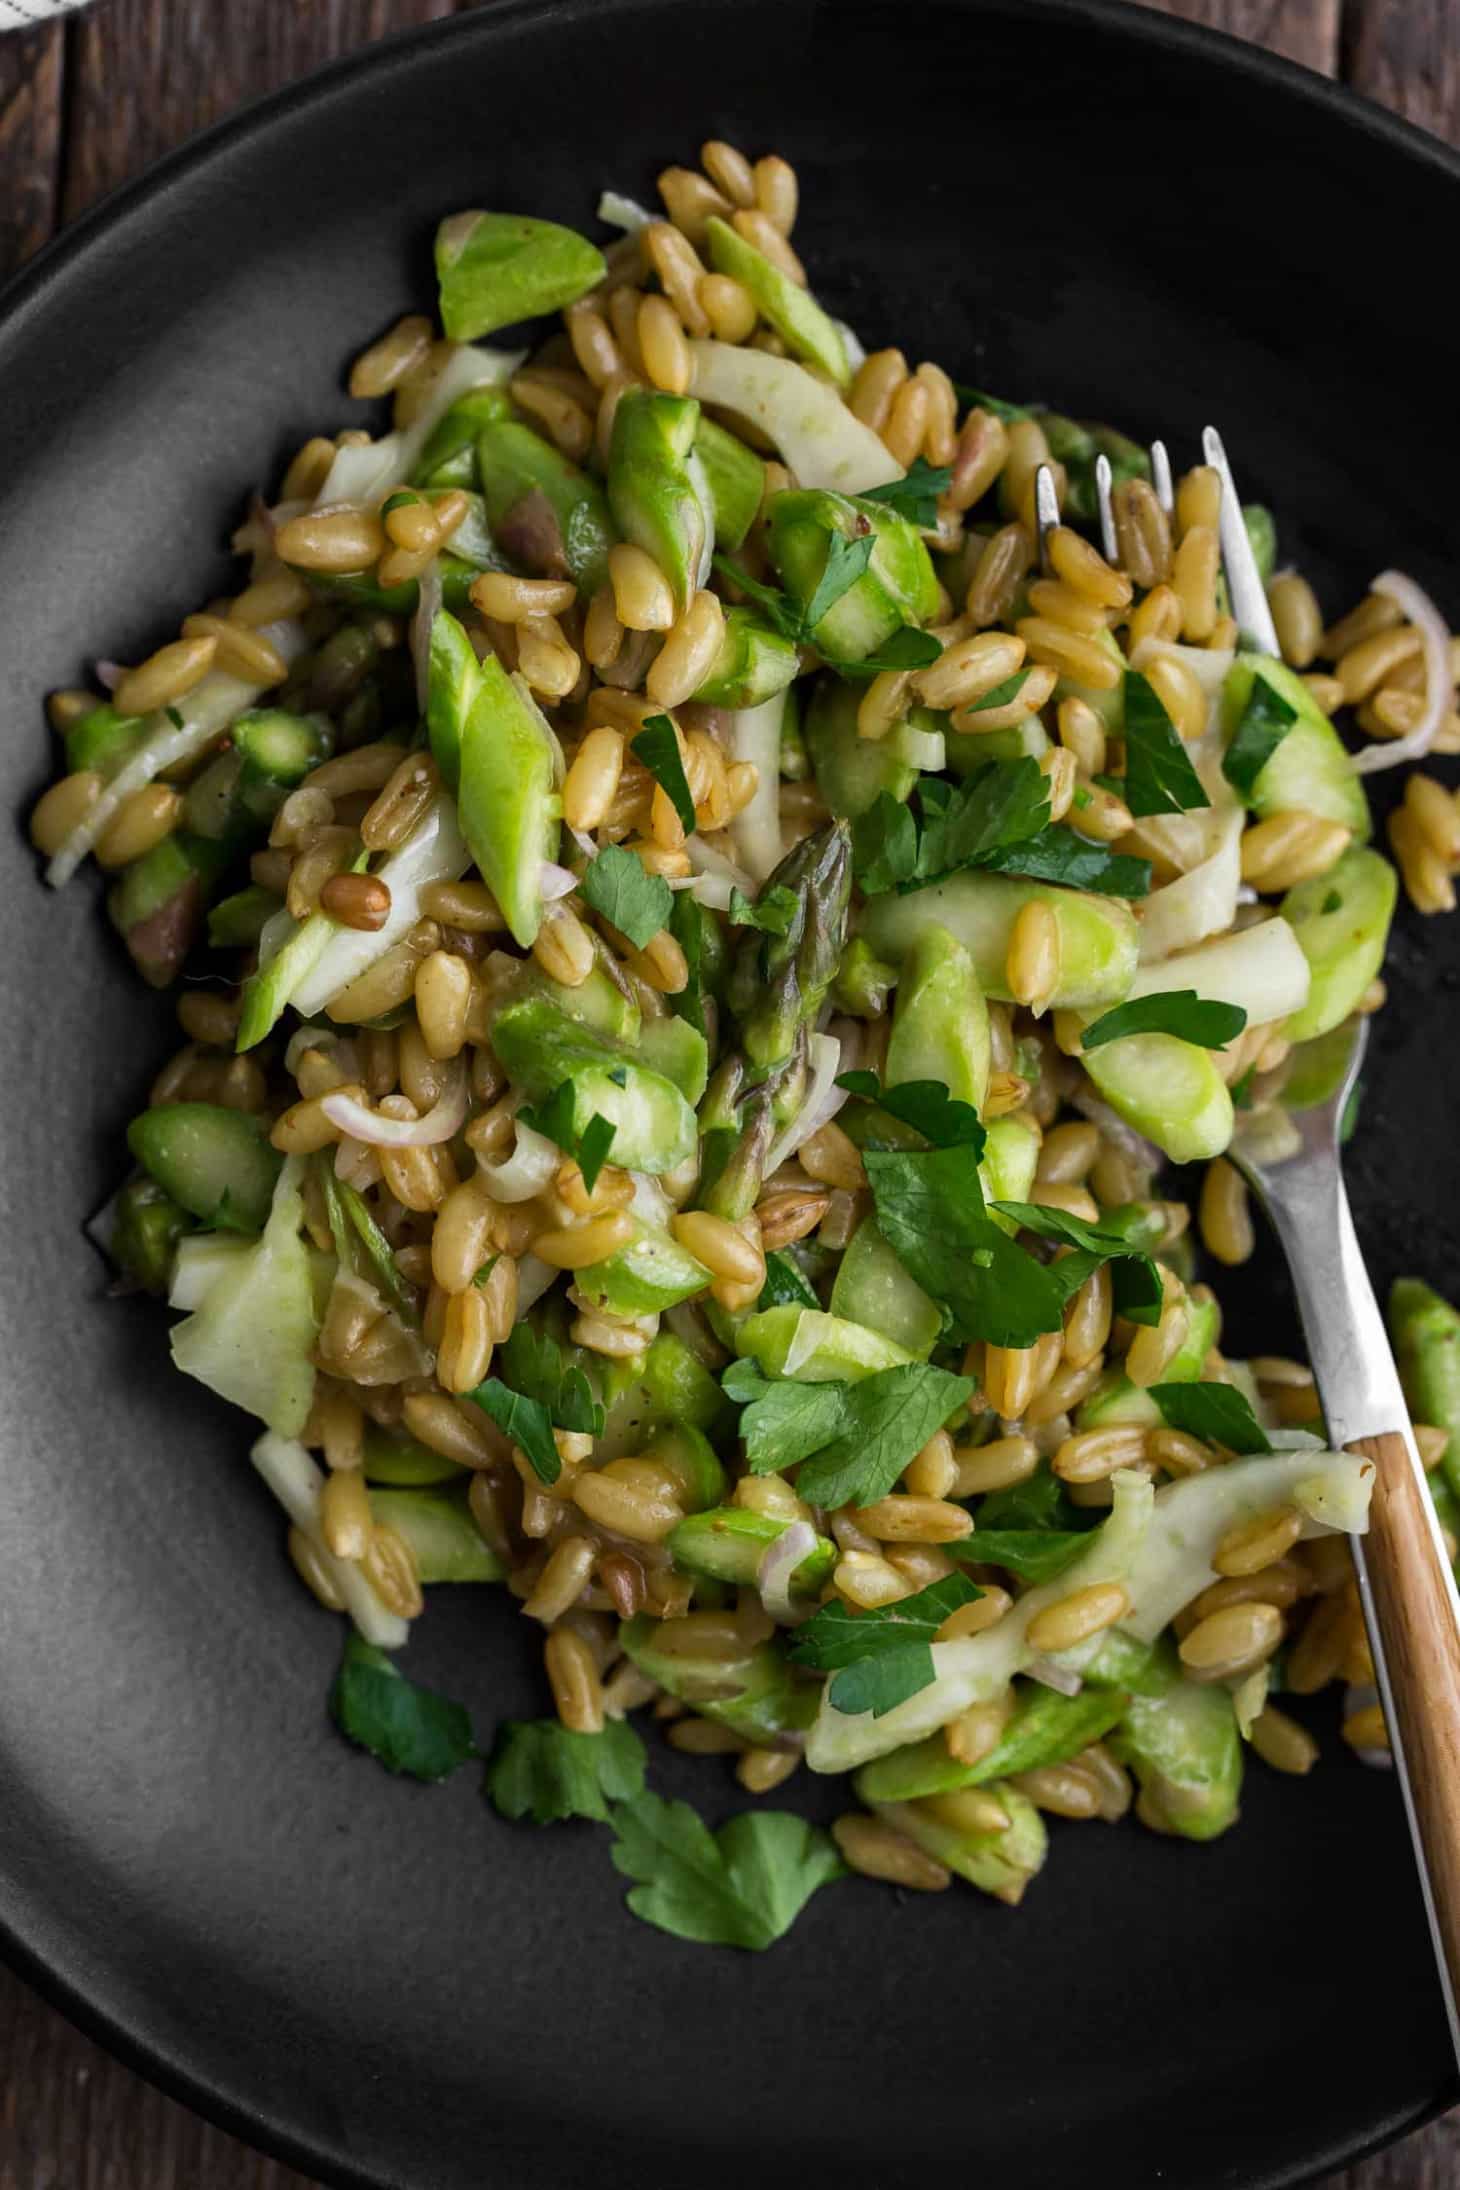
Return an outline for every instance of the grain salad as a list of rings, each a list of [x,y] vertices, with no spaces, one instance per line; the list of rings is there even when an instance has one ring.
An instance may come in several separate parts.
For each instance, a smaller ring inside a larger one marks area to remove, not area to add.
[[[796,172],[715,141],[658,179],[662,214],[607,193],[603,246],[545,219],[467,210],[438,229],[436,314],[402,317],[353,363],[350,395],[393,403],[390,425],[310,438],[234,534],[241,577],[146,659],[49,699],[66,766],[31,815],[50,883],[102,867],[111,921],[145,982],[176,989],[182,1041],[126,1133],[132,1169],[104,1214],[117,1283],[167,1298],[175,1365],[257,1418],[253,1464],[284,1510],[289,1560],[346,1637],[330,1704],[341,1731],[393,1771],[435,1781],[479,1760],[503,1818],[602,1822],[634,1915],[684,1938],[763,1949],[846,1870],[924,1892],[962,1882],[1014,1905],[1046,1862],[1051,1821],[1119,1820],[1202,1841],[1235,1823],[1246,1766],[1306,1775],[1320,1755],[1302,1700],[1339,1683],[1344,1741],[1371,1762],[1388,1750],[1347,1538],[1366,1527],[1372,1463],[1326,1447],[1312,1375],[1297,1359],[1225,1355],[1214,1275],[1255,1253],[1255,1225],[1231,1143],[1323,1083],[1347,1025],[1384,1005],[1383,955],[1400,888],[1420,915],[1454,909],[1460,806],[1427,760],[1460,750],[1457,646],[1427,594],[1393,570],[1331,626],[1260,507],[1241,512],[1266,582],[1282,658],[1252,650],[1229,612],[1219,541],[1224,481],[1204,464],[1164,488],[1143,450],[1117,430],[993,396],[857,337],[817,301],[795,247]],[[488,1728],[400,1665],[433,1588],[505,1586],[538,1639],[550,1715]],[[1441,1523],[1460,1531],[1460,1316],[1416,1277],[1395,1286],[1391,1325]],[[750,1803],[717,1828],[646,1784],[656,1742],[726,1761]],[[831,1830],[762,1801],[798,1773],[840,1780]],[[1410,771],[1377,850],[1364,779],[1394,764]],[[1103,541],[1094,478],[1102,457],[1115,483]]]

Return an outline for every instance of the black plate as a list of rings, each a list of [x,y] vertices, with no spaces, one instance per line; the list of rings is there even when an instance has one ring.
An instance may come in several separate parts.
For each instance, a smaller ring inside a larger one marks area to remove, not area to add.
[[[22,1964],[120,2049],[236,2129],[339,2181],[425,2190],[698,2181],[909,2183],[934,2159],[1016,2184],[1278,2185],[1409,2127],[1451,2090],[1445,2034],[1394,1784],[1328,1753],[1307,1785],[1252,1769],[1242,1828],[1205,1851],[1130,1830],[1058,1829],[1050,1868],[1017,1916],[962,1890],[930,1903],[853,1885],[818,1895],[788,1941],[764,1957],[707,1954],[635,1924],[594,1828],[508,1829],[484,1810],[471,1774],[431,1794],[392,1781],[330,1733],[322,1709],[338,1641],[285,1566],[279,1519],[247,1467],[248,1425],[169,1371],[159,1310],[109,1302],[79,1222],[117,1180],[119,1137],[166,1042],[167,1008],[141,996],[83,883],[49,898],[17,836],[5,834],[5,1243],[0,1282],[8,1338],[0,1572],[0,1910]],[[430,232],[441,211],[487,202],[589,223],[602,183],[650,198],[654,171],[714,134],[788,154],[804,182],[802,244],[825,298],[872,342],[1167,439],[1181,456],[1215,416],[1249,489],[1277,505],[1286,549],[1343,594],[1393,559],[1458,609],[1450,545],[1460,493],[1460,333],[1444,302],[1443,244],[1460,218],[1460,168],[1448,153],[1300,73],[1152,17],[1066,5],[806,5],[804,0],[563,0],[486,10],[349,63],[226,128],[85,223],[14,292],[0,337],[5,459],[0,755],[17,817],[50,770],[38,699],[99,651],[135,659],[225,579],[220,544],[247,488],[310,430],[353,422],[339,374],[360,341],[428,292]],[[1353,1178],[1378,1277],[1411,1263],[1456,1286],[1454,940],[1408,916]],[[411,1669],[470,1700],[481,1723],[544,1708],[531,1639],[501,1601],[460,1591],[427,1621]],[[725,1770],[662,1754],[658,1784],[729,1808]],[[1291,1314],[1277,1286],[1249,1291],[1245,1337],[1285,1341]],[[1365,313],[1375,277],[1404,310],[1388,336]]]

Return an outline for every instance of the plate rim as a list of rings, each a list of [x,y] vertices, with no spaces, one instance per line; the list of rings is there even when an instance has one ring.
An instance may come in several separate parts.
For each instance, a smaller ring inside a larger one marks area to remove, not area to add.
[[[102,196],[50,239],[0,286],[0,351],[26,341],[29,318],[133,217],[226,157],[235,144],[306,108],[349,95],[352,85],[384,74],[406,54],[451,42],[487,46],[507,29],[541,23],[570,31],[590,12],[675,13],[682,24],[686,5],[706,10],[717,0],[482,0],[468,10],[398,29],[238,106]],[[1134,46],[1185,54],[1236,79],[1260,83],[1460,186],[1460,149],[1334,78],[1219,29],[1155,11],[1136,0],[917,0],[923,12],[1043,17],[1052,26],[1080,22]],[[51,1959],[8,1894],[0,1909],[0,1961],[89,2038],[168,2096],[257,2150],[338,2190],[403,2190],[401,2179],[358,2164],[288,2124],[287,2109],[229,2093],[174,2049],[138,2037],[87,1993],[83,1979]],[[1360,2162],[1434,2119],[1454,2103],[1455,2092],[1441,2092],[1356,2145],[1340,2144],[1312,2158],[1252,2175],[1247,2190],[1296,2190],[1323,2171]],[[834,0],[801,0],[807,17],[829,14]]]

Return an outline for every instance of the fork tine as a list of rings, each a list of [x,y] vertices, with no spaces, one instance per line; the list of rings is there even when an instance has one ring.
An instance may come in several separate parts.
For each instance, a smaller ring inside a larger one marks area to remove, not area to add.
[[[1048,536],[1060,523],[1060,513],[1051,467],[1042,463],[1035,473],[1035,510],[1041,566],[1048,571]]]
[[[1278,657],[1280,648],[1266,593],[1246,527],[1227,456],[1220,435],[1214,427],[1206,426],[1201,440],[1206,463],[1218,472],[1221,482],[1220,525],[1221,554],[1233,613],[1243,640],[1263,653]]]
[[[1112,503],[1112,468],[1108,456],[1101,452],[1096,459],[1094,472],[1102,546],[1105,559],[1115,568],[1118,558],[1118,545]]]
[[[1161,507],[1168,517],[1174,514],[1175,502],[1173,479],[1169,457],[1164,441],[1157,440],[1149,444],[1153,486]]]

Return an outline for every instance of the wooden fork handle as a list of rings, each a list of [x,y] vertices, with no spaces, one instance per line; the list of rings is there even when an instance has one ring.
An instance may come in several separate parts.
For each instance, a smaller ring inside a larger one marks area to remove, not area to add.
[[[1438,1528],[1423,1480],[1400,1431],[1388,1431],[1354,1440],[1349,1449],[1373,1460],[1376,1469],[1367,1535],[1362,1540],[1362,1564],[1388,1676],[1387,1707],[1404,1756],[1412,1815],[1425,1855],[1434,1926],[1447,1966],[1451,2002],[1460,1997],[1460,1631]]]

